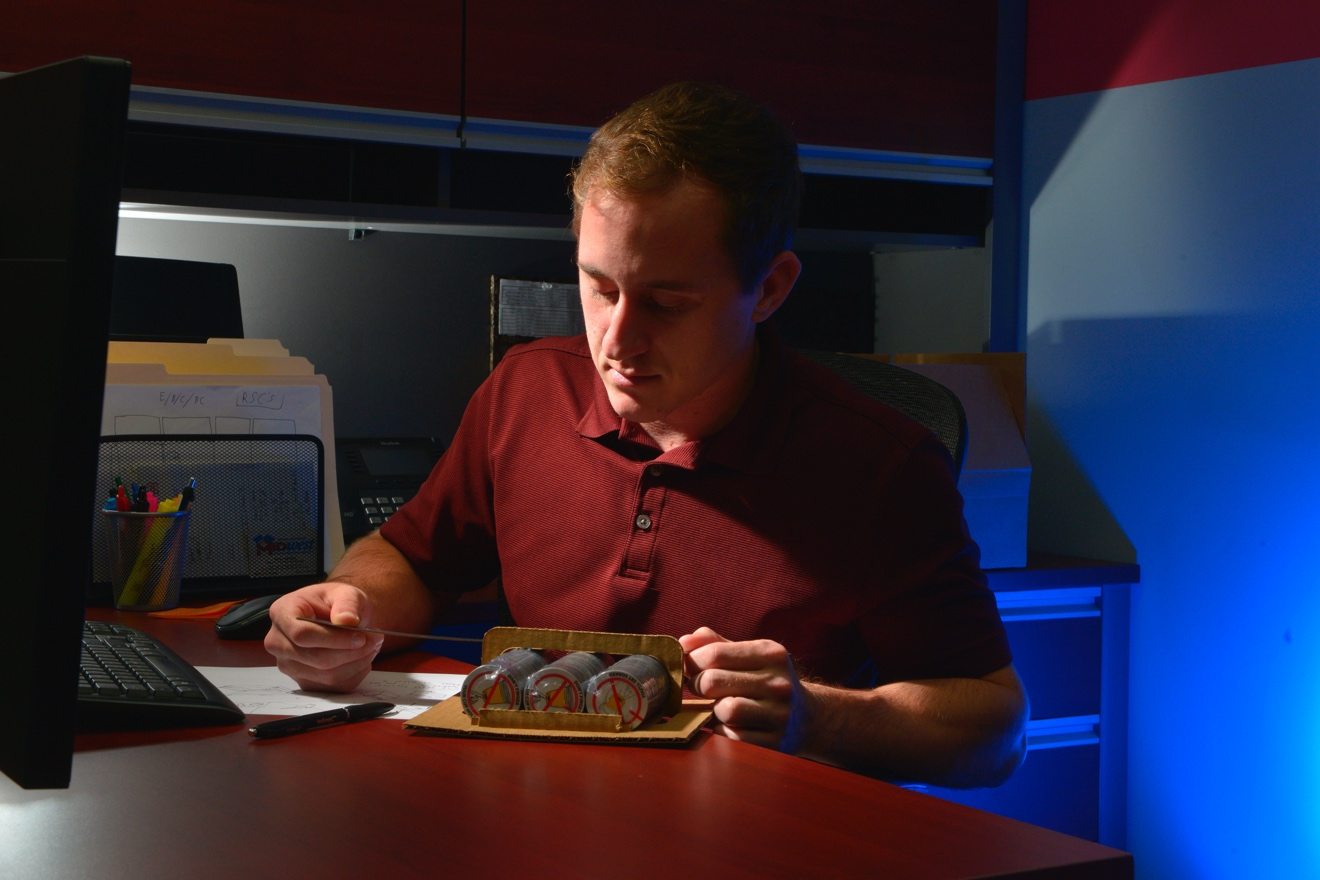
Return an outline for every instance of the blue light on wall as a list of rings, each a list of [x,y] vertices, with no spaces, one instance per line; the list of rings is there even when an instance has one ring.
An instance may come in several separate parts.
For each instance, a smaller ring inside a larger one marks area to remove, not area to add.
[[[1031,545],[1040,549],[1139,561],[1143,578],[1132,594],[1129,831],[1139,878],[1320,876],[1320,552],[1320,111],[1320,61],[1306,61],[1028,103],[1026,114],[1024,202],[1028,210],[1028,380],[1033,481]]]

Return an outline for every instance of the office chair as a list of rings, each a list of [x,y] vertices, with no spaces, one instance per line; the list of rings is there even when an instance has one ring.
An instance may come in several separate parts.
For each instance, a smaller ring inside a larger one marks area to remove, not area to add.
[[[923,375],[885,362],[847,354],[799,349],[799,354],[834,371],[857,389],[873,399],[893,407],[927,428],[947,447],[953,460],[955,480],[960,474],[966,455],[968,429],[965,411],[958,397],[946,387]]]

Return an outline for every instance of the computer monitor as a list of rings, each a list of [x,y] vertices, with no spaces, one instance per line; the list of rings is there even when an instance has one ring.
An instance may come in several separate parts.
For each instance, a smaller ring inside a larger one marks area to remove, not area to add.
[[[81,630],[89,573],[95,481],[130,74],[129,63],[116,59],[82,58],[0,78],[0,290],[10,320],[0,348],[0,404],[5,408],[2,441],[7,526],[0,535],[4,561],[3,614],[5,634],[0,640],[0,769],[24,788],[62,788],[70,785]]]
[[[205,342],[211,338],[242,338],[244,334],[236,266],[229,264],[120,255],[116,257],[110,324],[110,340],[173,342]]]

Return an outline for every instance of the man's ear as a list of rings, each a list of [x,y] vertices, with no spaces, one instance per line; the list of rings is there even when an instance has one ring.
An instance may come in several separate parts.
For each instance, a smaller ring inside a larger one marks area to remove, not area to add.
[[[753,320],[758,323],[765,321],[779,308],[789,295],[801,271],[801,261],[792,251],[783,251],[773,259],[767,272],[756,291],[757,303],[752,316]]]

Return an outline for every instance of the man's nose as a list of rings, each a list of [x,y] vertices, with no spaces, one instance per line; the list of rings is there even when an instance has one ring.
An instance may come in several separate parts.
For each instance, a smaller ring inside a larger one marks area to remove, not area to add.
[[[648,330],[643,306],[632,297],[621,293],[610,311],[609,324],[602,341],[602,347],[604,355],[613,361],[622,361],[639,355],[646,350],[648,343]]]

